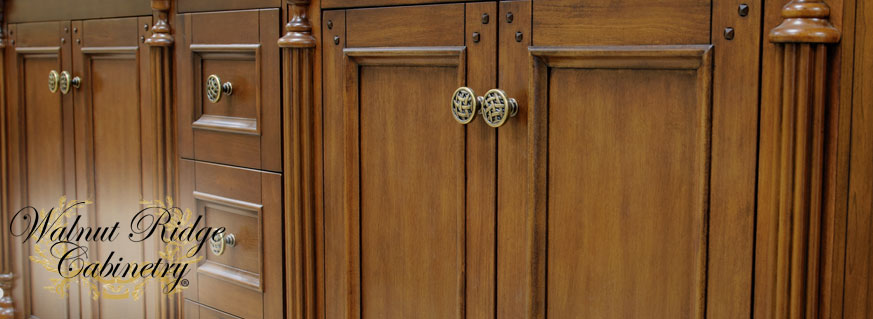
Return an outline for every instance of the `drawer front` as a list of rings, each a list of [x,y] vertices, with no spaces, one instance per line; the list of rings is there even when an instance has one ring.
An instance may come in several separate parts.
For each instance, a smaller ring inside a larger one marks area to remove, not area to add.
[[[210,13],[197,13],[180,15],[180,27],[184,34],[183,44],[177,47],[179,66],[179,94],[180,152],[182,157],[238,166],[276,171],[281,171],[280,105],[281,101],[279,70],[279,51],[275,41],[279,38],[279,11],[275,9]]]
[[[180,164],[182,178],[181,189],[184,195],[182,206],[193,209],[197,215],[202,217],[205,226],[214,228],[225,227],[224,238],[234,239],[214,242],[208,239],[199,253],[203,258],[189,278],[192,283],[184,294],[188,300],[231,315],[243,318],[269,318],[281,315],[282,291],[281,175],[271,173],[216,164],[182,160]],[[205,309],[198,312],[203,316]]]

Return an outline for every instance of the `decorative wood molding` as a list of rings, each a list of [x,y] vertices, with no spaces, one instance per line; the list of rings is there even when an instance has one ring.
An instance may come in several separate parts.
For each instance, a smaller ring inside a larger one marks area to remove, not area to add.
[[[282,114],[283,140],[284,226],[286,237],[284,238],[286,283],[285,298],[287,318],[316,318],[316,230],[315,223],[319,210],[318,199],[321,193],[318,175],[320,171],[321,153],[318,140],[321,127],[321,112],[315,109],[313,76],[315,64],[315,52],[316,40],[311,31],[312,26],[308,18],[310,0],[288,0],[290,21],[285,25],[286,32],[278,41],[278,46],[283,49],[283,97]]]
[[[827,72],[828,44],[840,41],[840,33],[828,20],[830,8],[822,0],[792,0],[782,8],[782,23],[770,31],[769,40],[777,44],[782,56],[779,60],[781,85],[775,87],[782,91],[774,93],[780,99],[774,111],[780,119],[770,122],[777,126],[769,129],[777,134],[770,150],[761,150],[761,161],[767,161],[772,169],[759,172],[762,176],[759,194],[759,217],[774,221],[771,227],[759,226],[759,272],[772,275],[760,282],[756,292],[771,306],[759,305],[772,318],[807,318],[820,316],[820,300],[827,294],[825,281],[829,278],[822,269],[828,269],[824,234],[833,217],[824,213],[826,204],[825,177],[830,175],[827,163],[833,161],[825,146],[836,142],[835,137],[828,134]]]
[[[6,107],[6,81],[5,58],[6,39],[5,16],[5,1],[0,0],[0,220],[4,221],[8,220],[5,215],[8,210],[7,164]],[[13,299],[12,298],[12,290],[14,282],[14,275],[12,272],[12,258],[6,258],[12,256],[11,243],[9,236],[5,231],[6,227],[0,228],[0,255],[3,259],[0,263],[0,290],[2,290],[2,297],[0,297],[0,319],[13,319],[15,316]]]
[[[173,45],[174,39],[168,20],[171,4],[171,0],[152,0],[151,5],[154,12],[154,24],[152,28],[152,35],[147,39],[145,43],[150,46],[157,47],[169,47]]]
[[[154,181],[156,198],[179,198],[176,132],[175,107],[173,103],[173,68],[172,64],[174,39],[169,21],[169,16],[175,4],[172,0],[152,0],[153,19],[152,34],[145,40],[145,44],[150,47],[149,68],[149,78],[152,97],[152,109],[157,120],[155,129],[158,148],[154,157],[156,161]],[[164,318],[181,318],[184,300],[181,294],[174,294],[169,296],[165,295],[158,299],[159,317]]]
[[[285,27],[287,33],[278,40],[278,44],[280,48],[315,48],[316,44],[316,39],[311,33],[312,27],[308,18],[308,13],[310,0],[287,0],[290,7],[289,14],[291,17]]]

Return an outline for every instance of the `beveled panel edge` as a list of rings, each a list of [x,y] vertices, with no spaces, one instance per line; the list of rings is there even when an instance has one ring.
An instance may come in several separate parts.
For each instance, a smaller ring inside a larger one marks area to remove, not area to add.
[[[263,292],[263,286],[260,275],[228,266],[220,264],[214,261],[206,260],[203,264],[198,266],[197,270],[198,274],[202,274],[221,280],[236,284],[245,288],[254,290],[259,292]]]
[[[216,203],[244,210],[256,211],[260,214],[262,213],[263,205],[240,200],[238,200],[221,196],[198,191],[193,191],[193,197],[197,200]]]
[[[707,43],[706,45],[643,45],[621,46],[591,46],[569,47],[541,47],[533,46],[528,49],[532,57],[542,58],[548,67],[567,68],[624,68],[647,69],[696,69],[702,66],[704,57],[710,53],[713,46]]]
[[[239,134],[254,135],[260,135],[257,123],[257,119],[244,118],[213,115],[204,114],[198,119],[192,123],[192,128],[195,129],[216,131]]]
[[[466,47],[462,46],[447,46],[445,47],[380,47],[358,48],[347,48],[343,49],[344,55],[355,62],[358,65],[383,66],[458,66],[463,63]]]
[[[15,52],[21,54],[52,54],[52,53],[56,54],[60,52],[60,46],[49,46],[47,47],[15,47]]]
[[[82,47],[81,52],[85,54],[106,54],[120,53],[135,54],[140,49],[136,46],[111,46],[109,47]]]
[[[256,51],[261,48],[261,44],[257,43],[258,44],[190,44],[189,47],[192,52],[243,52]]]

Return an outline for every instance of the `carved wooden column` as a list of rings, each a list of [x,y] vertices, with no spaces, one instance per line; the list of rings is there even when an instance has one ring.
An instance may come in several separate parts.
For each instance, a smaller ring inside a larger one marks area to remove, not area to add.
[[[317,195],[321,193],[316,186],[316,173],[320,166],[320,153],[316,145],[321,122],[320,112],[315,111],[313,83],[314,53],[317,42],[311,32],[312,26],[308,18],[310,0],[287,0],[290,6],[288,22],[285,26],[286,32],[278,41],[278,45],[283,51],[284,69],[283,110],[284,195],[286,270],[286,317],[291,318],[315,318],[315,262],[315,226]]]
[[[178,198],[177,187],[178,183],[176,137],[175,107],[173,103],[172,60],[174,39],[170,25],[170,14],[174,4],[169,0],[152,0],[153,20],[152,34],[145,42],[150,48],[150,58],[149,62],[152,100],[152,108],[155,113],[156,122],[157,154],[154,154],[156,161],[156,166],[154,180],[156,198]],[[160,318],[182,318],[181,308],[183,303],[182,294],[162,295],[159,299]]]
[[[840,33],[828,20],[830,8],[820,0],[792,0],[782,8],[782,23],[770,31],[769,38],[781,51],[780,68],[775,77],[781,77],[781,86],[774,87],[774,105],[764,104],[761,108],[773,108],[775,119],[761,125],[774,125],[767,130],[773,132],[772,143],[761,143],[762,165],[759,194],[759,217],[768,219],[767,223],[760,223],[759,238],[759,273],[757,313],[766,318],[816,318],[820,316],[819,310],[825,268],[823,231],[828,222],[823,211],[825,204],[825,178],[828,174],[826,164],[831,160],[825,146],[833,142],[828,134],[827,65],[828,44],[839,42]]]
[[[0,231],[0,256],[2,256],[2,260],[0,260],[0,290],[2,290],[2,297],[0,297],[0,319],[11,319],[15,317],[12,296],[12,292],[14,281],[14,275],[12,272],[12,253],[10,245],[13,243],[10,236],[6,231],[6,222],[8,219],[7,213],[9,209],[8,205],[7,168],[6,162],[7,158],[6,149],[7,151],[6,122],[6,86],[5,57],[6,41],[5,37],[6,33],[5,22],[5,1],[0,0],[0,220],[3,220]]]

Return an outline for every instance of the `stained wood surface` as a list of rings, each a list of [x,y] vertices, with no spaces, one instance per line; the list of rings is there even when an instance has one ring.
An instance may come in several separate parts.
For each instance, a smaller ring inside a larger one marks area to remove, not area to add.
[[[63,0],[45,0],[39,1],[17,0],[15,1],[5,1],[5,21],[16,23],[23,22],[62,20],[78,20],[136,16],[151,15],[152,11],[149,0],[131,0],[127,1],[105,0],[89,0],[72,2]]]
[[[285,0],[179,0],[177,3],[178,12],[182,13],[193,12],[216,11],[267,8],[279,8],[284,4]]]

